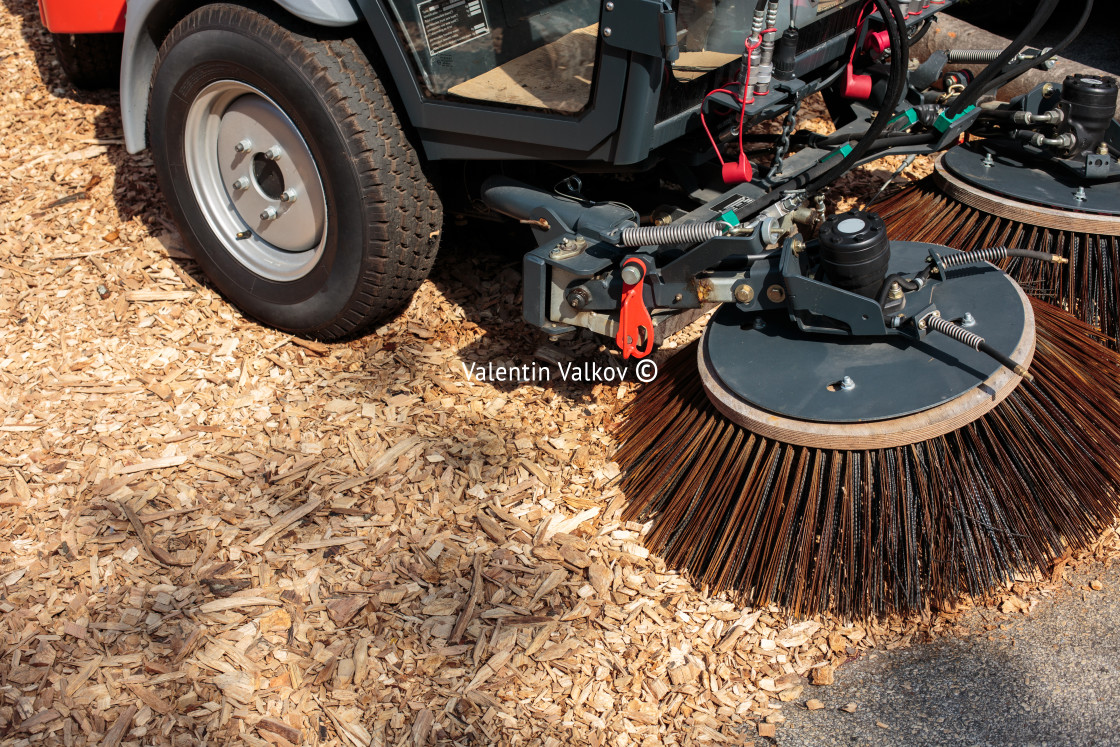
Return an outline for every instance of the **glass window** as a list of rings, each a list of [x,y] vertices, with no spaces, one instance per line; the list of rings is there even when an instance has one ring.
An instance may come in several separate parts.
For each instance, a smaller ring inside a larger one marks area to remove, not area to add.
[[[750,20],[748,14],[753,12],[754,3],[747,0],[680,0],[677,9],[678,46],[681,54],[672,66],[674,77],[678,82],[689,82],[740,59],[746,38],[750,31]]]
[[[599,2],[592,0],[430,0],[389,0],[401,32],[412,53],[424,87],[430,96],[490,102],[570,114],[583,110],[590,101],[598,41]]]

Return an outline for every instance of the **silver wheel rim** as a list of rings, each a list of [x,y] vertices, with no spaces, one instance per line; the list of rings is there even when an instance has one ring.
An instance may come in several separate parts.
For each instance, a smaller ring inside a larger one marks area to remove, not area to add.
[[[325,195],[318,168],[306,142],[292,121],[275,102],[255,87],[236,81],[228,80],[211,83],[194,100],[187,115],[184,144],[186,165],[194,195],[210,227],[225,250],[245,268],[264,279],[289,283],[307,275],[322,257],[326,237],[327,215]]]

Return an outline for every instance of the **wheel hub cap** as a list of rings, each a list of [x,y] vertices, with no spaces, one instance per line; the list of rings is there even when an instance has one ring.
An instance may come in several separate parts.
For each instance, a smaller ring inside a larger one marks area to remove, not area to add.
[[[325,194],[314,157],[294,123],[275,102],[257,89],[237,81],[222,81],[206,87],[191,106],[186,126],[185,154],[193,191],[212,229],[226,250],[244,267],[265,278],[280,282],[297,280],[307,274],[321,258],[327,222]]]

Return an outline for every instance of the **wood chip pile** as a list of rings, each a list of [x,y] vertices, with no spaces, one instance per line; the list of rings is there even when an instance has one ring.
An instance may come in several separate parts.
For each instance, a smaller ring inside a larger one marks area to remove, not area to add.
[[[777,609],[751,610],[701,593],[643,549],[639,525],[620,523],[609,427],[628,386],[560,383],[508,386],[466,380],[463,363],[530,362],[539,340],[520,324],[517,256],[456,254],[454,246],[404,317],[351,344],[327,346],[295,340],[245,319],[202,283],[167,223],[148,158],[124,153],[114,94],[78,95],[66,89],[31,0],[11,0],[0,13],[0,330],[0,734],[5,744],[211,745],[558,744],[626,745],[747,744],[773,734],[785,710],[808,699],[807,683],[829,684],[834,666],[872,644],[896,645],[945,625],[944,619],[846,627],[833,621],[789,621]]]

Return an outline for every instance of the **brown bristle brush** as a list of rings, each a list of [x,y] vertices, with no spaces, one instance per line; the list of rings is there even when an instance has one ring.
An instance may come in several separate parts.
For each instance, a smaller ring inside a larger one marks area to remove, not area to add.
[[[1050,305],[1033,302],[1038,335],[1032,382],[1023,381],[1000,405],[958,430],[906,446],[855,452],[796,446],[764,438],[726,419],[709,400],[698,374],[695,342],[674,356],[626,409],[616,458],[623,470],[622,487],[629,501],[625,518],[653,524],[645,541],[651,550],[713,592],[729,590],[754,607],[775,603],[800,616],[830,611],[847,618],[927,611],[964,593],[982,596],[1013,578],[1044,571],[1068,549],[1088,546],[1114,521],[1120,510],[1120,355],[1101,345],[1098,331]]]

